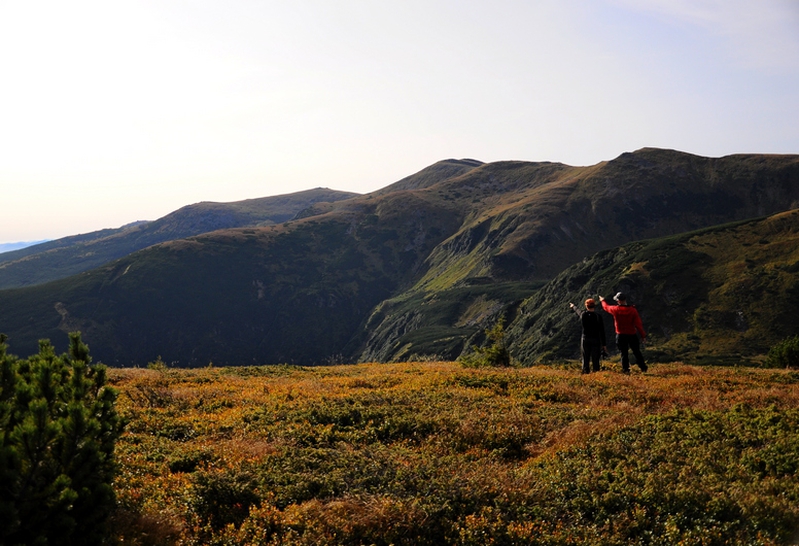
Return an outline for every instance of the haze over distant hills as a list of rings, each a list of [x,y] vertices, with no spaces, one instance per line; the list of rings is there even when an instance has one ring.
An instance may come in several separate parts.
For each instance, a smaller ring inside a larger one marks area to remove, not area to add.
[[[32,246],[47,242],[49,240],[41,240],[37,241],[18,242],[10,243],[0,243],[0,254],[12,251],[26,248]]]
[[[292,219],[252,221],[246,226],[217,226],[210,211],[197,210],[192,225],[204,226],[199,235],[174,237],[76,275],[37,286],[0,291],[0,331],[9,334],[12,350],[32,353],[39,337],[48,337],[63,347],[68,331],[81,330],[96,359],[112,365],[143,364],[159,357],[179,365],[292,363],[313,364],[363,360],[400,360],[420,357],[455,358],[499,315],[508,318],[512,354],[524,362],[574,355],[576,348],[567,314],[556,311],[587,291],[615,289],[645,279],[676,278],[690,269],[693,278],[715,278],[740,264],[721,255],[694,260],[685,253],[697,251],[687,243],[647,243],[634,251],[619,246],[771,215],[799,207],[799,156],[749,155],[709,158],[668,150],[644,149],[590,167],[511,161],[484,164],[474,160],[444,160],[372,194],[320,199],[294,212]],[[760,350],[766,341],[753,336],[746,351],[707,340],[720,337],[686,332],[729,322],[676,319],[666,323],[645,311],[645,320],[653,324],[653,354],[689,356],[704,351],[717,357]],[[656,283],[640,293],[643,306],[661,296],[672,303],[676,314],[695,312],[704,301],[724,317],[741,312],[748,330],[758,331],[746,308],[732,311],[708,289],[686,302]],[[749,256],[752,237],[766,238],[774,248],[787,248],[793,228],[780,228],[771,236],[752,235],[785,223],[741,223],[738,239],[724,239],[735,256]],[[790,296],[797,278],[793,266],[758,254],[753,267],[781,271],[780,289]],[[59,249],[64,268],[75,267],[82,255],[76,244]],[[643,255],[643,259],[624,265],[615,256]],[[574,264],[597,264],[589,275]],[[97,239],[108,242],[121,234]],[[687,262],[694,269],[674,267]],[[646,272],[640,279],[629,271]],[[668,255],[659,250],[671,244]]]

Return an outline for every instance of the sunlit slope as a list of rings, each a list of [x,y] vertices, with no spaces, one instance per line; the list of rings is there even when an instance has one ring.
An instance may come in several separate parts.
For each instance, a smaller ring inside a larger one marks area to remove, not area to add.
[[[617,249],[599,253],[566,270],[523,304],[508,331],[512,354],[524,362],[577,356],[580,326],[566,304],[601,294],[609,299],[618,289],[626,292],[638,308],[650,337],[646,352],[652,359],[667,360],[726,362],[757,361],[774,343],[799,332],[796,314],[799,307],[799,209],[766,218],[721,226],[673,237],[632,243]],[[613,340],[612,319],[605,314],[609,341]]]
[[[221,229],[249,226],[261,226],[279,223],[289,220],[302,211],[319,202],[333,202],[354,197],[358,194],[319,188],[291,194],[226,203],[202,202],[184,207],[152,222],[139,222],[122,228],[106,230],[64,238],[12,252],[0,254],[0,289],[40,284],[89,270],[154,244],[180,239]]]
[[[799,372],[655,363],[647,374],[621,375],[616,369],[581,377],[578,366],[517,369],[466,369],[455,363],[412,363],[324,367],[264,367],[110,370],[110,380],[119,391],[119,410],[129,424],[115,451],[120,470],[115,482],[118,504],[114,535],[122,544],[372,544],[425,545],[548,544],[553,545],[720,544],[792,545],[799,519]]]
[[[757,217],[799,206],[799,156],[738,155],[721,158],[706,158],[669,150],[643,149],[591,167],[569,167],[560,164],[509,162],[487,164],[459,178],[448,180],[427,190],[448,198],[464,198],[463,205],[470,213],[461,228],[434,251],[428,260],[430,268],[418,285],[424,289],[442,289],[474,277],[488,277],[495,280],[549,279],[573,263],[601,249],[614,247],[630,241],[669,235],[736,220]]]

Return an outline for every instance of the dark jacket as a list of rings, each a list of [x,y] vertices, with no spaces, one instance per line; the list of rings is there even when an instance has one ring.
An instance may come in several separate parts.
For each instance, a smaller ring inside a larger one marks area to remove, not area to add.
[[[582,337],[587,339],[598,340],[600,341],[600,345],[604,347],[606,344],[606,339],[604,326],[602,317],[594,311],[584,310],[586,311],[576,311],[576,312],[580,318],[582,327]]]

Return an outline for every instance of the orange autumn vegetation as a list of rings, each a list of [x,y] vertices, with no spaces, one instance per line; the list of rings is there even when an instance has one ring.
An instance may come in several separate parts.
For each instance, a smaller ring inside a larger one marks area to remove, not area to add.
[[[182,370],[163,368],[110,370],[111,381],[120,391],[118,409],[129,424],[116,449],[120,470],[115,483],[119,505],[113,521],[117,539],[124,544],[620,544],[784,544],[799,530],[799,373],[780,370],[696,367],[676,363],[653,365],[649,374],[620,375],[616,369],[581,377],[576,368],[472,369],[448,361],[307,368],[279,366]]]

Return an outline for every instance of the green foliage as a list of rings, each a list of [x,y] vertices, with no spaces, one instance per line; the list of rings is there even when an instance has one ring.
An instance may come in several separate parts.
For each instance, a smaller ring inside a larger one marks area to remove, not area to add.
[[[217,531],[230,524],[238,526],[247,518],[251,506],[259,502],[260,498],[255,492],[255,483],[252,475],[240,472],[201,472],[196,475],[194,482],[194,495],[191,507],[200,520],[202,526],[207,526],[211,529]]]
[[[799,209],[768,217],[723,225],[670,237],[637,242],[615,249],[598,253],[567,269],[521,304],[515,318],[508,326],[509,348],[514,357],[527,364],[579,357],[579,332],[572,313],[563,312],[568,302],[601,294],[608,297],[620,290],[630,294],[631,302],[637,306],[649,336],[645,353],[649,361],[667,362],[676,360],[700,364],[759,364],[772,346],[787,335],[795,334],[795,310],[799,304],[799,276],[793,269],[799,258]],[[615,349],[612,317],[604,316],[609,349]],[[763,297],[769,298],[765,308]]]
[[[769,352],[766,363],[772,367],[799,368],[799,335],[784,340],[773,346]]]
[[[471,367],[476,368],[481,367],[500,366],[505,367],[510,366],[511,362],[510,356],[505,341],[504,318],[500,318],[493,326],[485,330],[486,342],[483,346],[472,346],[472,352],[460,357],[459,361],[466,367]]]
[[[147,364],[147,368],[153,370],[164,372],[168,369],[168,365],[163,361],[160,355],[159,355],[156,360]]]
[[[41,341],[38,354],[23,361],[7,354],[6,337],[0,336],[0,490],[0,544],[98,544],[104,536],[103,524],[113,507],[115,497],[111,482],[115,472],[114,447],[123,427],[115,409],[116,391],[106,385],[106,370],[104,366],[92,366],[88,348],[81,340],[79,333],[70,334],[69,354],[58,356],[48,341]]]
[[[748,544],[785,544],[799,524],[799,483],[791,477],[799,470],[799,414],[796,410],[756,409],[740,405],[725,411],[678,411],[648,418],[636,425],[596,437],[584,445],[573,448],[535,467],[536,485],[530,494],[536,499],[533,513],[548,521],[570,522],[572,536],[581,536],[586,543],[634,544],[644,540],[653,545],[693,544],[701,545]]]

